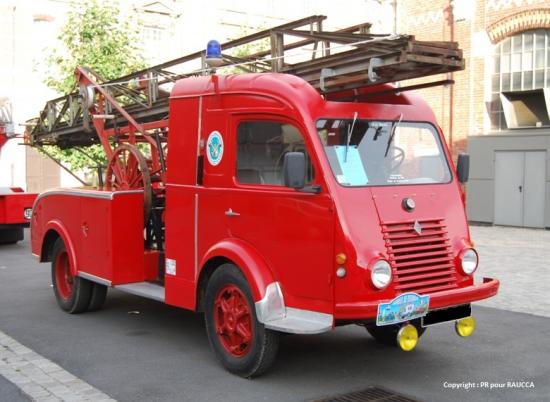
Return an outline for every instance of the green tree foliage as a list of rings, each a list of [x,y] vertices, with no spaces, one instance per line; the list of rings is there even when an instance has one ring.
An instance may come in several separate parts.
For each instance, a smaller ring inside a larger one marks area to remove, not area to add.
[[[106,80],[113,79],[143,68],[145,64],[139,44],[139,26],[136,20],[130,17],[124,18],[121,14],[117,3],[109,2],[102,0],[85,0],[73,2],[67,20],[58,37],[64,48],[58,49],[52,49],[52,53],[47,57],[47,64],[51,71],[46,78],[46,84],[50,87],[65,94],[73,92],[75,88],[74,70],[78,66],[85,66],[90,67]]]
[[[52,49],[46,60],[48,71],[45,82],[49,87],[65,94],[72,93],[77,88],[74,73],[77,66],[85,66],[91,68],[107,81],[146,67],[140,46],[139,25],[135,18],[122,16],[117,2],[102,0],[82,0],[73,2],[66,22],[57,38],[62,46]],[[95,165],[92,161],[80,152],[71,149],[60,150],[55,147],[49,147],[48,151],[75,170],[84,170]],[[95,145],[82,150],[102,163],[106,164],[106,158],[101,146]]]

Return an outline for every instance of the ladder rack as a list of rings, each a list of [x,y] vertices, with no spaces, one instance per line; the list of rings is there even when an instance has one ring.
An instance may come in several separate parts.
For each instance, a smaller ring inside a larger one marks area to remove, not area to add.
[[[434,42],[418,41],[411,35],[377,35],[369,33],[370,24],[366,23],[335,31],[324,31],[322,25],[326,17],[318,15],[298,20],[222,44],[223,63],[218,69],[231,66],[244,72],[277,72],[297,75],[307,81],[322,94],[451,72],[464,69],[464,60],[456,42]],[[110,138],[123,142],[131,136],[135,142],[153,142],[149,137],[154,130],[160,138],[158,144],[164,142],[168,124],[168,99],[172,85],[179,79],[209,73],[205,61],[205,51],[201,51],[106,82],[89,69],[80,68],[80,77],[85,76],[86,86],[80,86],[80,91],[49,101],[38,117],[29,135],[29,141],[32,146],[54,145],[65,148],[86,146],[107,141],[98,135],[98,126]],[[234,51],[261,40],[269,40],[270,49],[243,57],[237,57]],[[307,46],[311,47],[306,58],[303,49]],[[90,109],[95,101],[96,107]]]

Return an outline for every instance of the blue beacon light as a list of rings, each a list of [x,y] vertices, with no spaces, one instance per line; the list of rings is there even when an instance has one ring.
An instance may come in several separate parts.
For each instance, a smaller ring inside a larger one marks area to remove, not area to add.
[[[216,40],[210,40],[207,45],[206,51],[206,55],[205,59],[206,63],[209,67],[216,67],[220,66],[223,62],[221,51],[221,47],[220,43]]]

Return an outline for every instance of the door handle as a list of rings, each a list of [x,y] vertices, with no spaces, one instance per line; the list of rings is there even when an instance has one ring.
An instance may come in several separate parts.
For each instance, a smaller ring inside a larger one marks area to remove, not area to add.
[[[240,215],[240,213],[234,212],[230,207],[226,212],[225,210],[225,215],[229,217],[241,216]]]
[[[523,186],[521,185],[519,185],[519,192],[522,193]]]

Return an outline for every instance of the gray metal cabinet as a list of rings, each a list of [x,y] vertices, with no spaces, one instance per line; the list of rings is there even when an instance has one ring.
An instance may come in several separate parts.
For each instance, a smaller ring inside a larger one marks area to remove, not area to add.
[[[495,175],[494,220],[495,224],[541,228],[544,227],[546,166],[546,151],[495,151]]]

